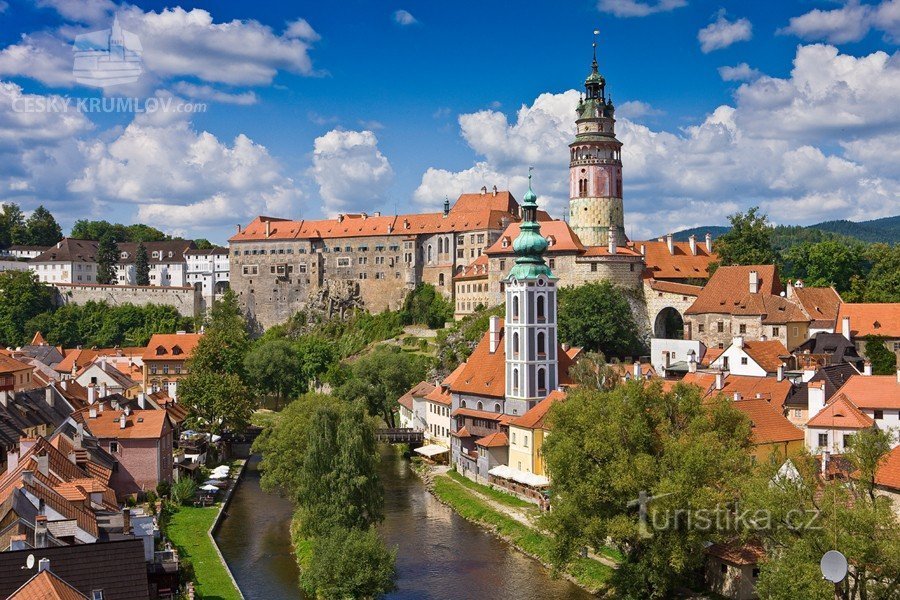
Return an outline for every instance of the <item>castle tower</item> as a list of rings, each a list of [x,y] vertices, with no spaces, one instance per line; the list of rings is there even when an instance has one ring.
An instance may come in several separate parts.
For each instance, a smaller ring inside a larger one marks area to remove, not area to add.
[[[537,198],[532,189],[529,174],[529,188],[522,202],[523,219],[519,234],[512,244],[517,257],[514,265],[505,279],[506,309],[505,325],[506,383],[506,413],[522,415],[558,387],[557,294],[556,279],[542,257],[549,244],[540,233],[540,225],[537,221]]]
[[[621,142],[615,137],[613,100],[605,95],[605,79],[599,74],[596,56],[596,42],[594,42],[594,55],[591,72],[585,82],[585,96],[580,99],[576,112],[577,131],[575,139],[570,145],[570,225],[584,245],[602,246],[607,244],[610,225],[615,227],[620,245],[625,242],[622,184]]]

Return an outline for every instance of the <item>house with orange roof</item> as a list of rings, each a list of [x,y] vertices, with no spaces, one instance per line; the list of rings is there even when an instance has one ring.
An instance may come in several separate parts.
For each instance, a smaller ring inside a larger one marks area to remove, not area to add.
[[[49,559],[43,558],[39,561],[37,573],[10,596],[6,600],[89,600],[86,596],[56,575],[49,568]]]
[[[173,458],[174,428],[166,410],[109,410],[99,411],[93,406],[80,416],[85,430],[98,440],[99,446],[116,460],[118,464],[110,482],[120,499],[143,491],[154,490],[160,482],[172,483],[174,464]]]
[[[0,391],[11,392],[22,391],[38,387],[38,383],[33,380],[34,367],[5,354],[0,354]]]
[[[794,385],[787,378],[769,377],[758,377],[735,375],[721,371],[697,371],[686,374],[681,382],[699,387],[703,394],[704,398],[713,398],[721,394],[733,399],[756,398],[764,399],[779,411],[783,411],[785,402],[794,390]]]
[[[835,324],[842,299],[837,291],[832,287],[806,287],[801,280],[787,283],[786,299],[798,302],[810,319],[809,330],[809,336],[813,337],[818,333],[834,333]]]
[[[450,299],[454,292],[452,277],[483,253],[509,224],[519,219],[519,206],[510,192],[482,187],[481,193],[462,194],[452,206],[447,201],[442,212],[404,215],[358,214],[339,214],[337,218],[318,220],[291,220],[260,216],[230,238],[230,284],[251,321],[266,327],[286,321],[298,310],[305,309],[309,298],[324,295],[352,300],[373,312],[399,308],[408,292],[420,283],[430,283]]]
[[[896,374],[883,376],[853,374],[837,391],[836,395],[842,395],[864,414],[874,422],[876,426],[883,430],[891,432],[893,437],[892,446],[900,445],[900,368]]]
[[[852,442],[852,437],[858,432],[875,426],[875,421],[864,413],[845,395],[839,392],[829,404],[816,413],[806,424],[806,444],[809,451],[814,454],[820,454],[826,452],[833,454],[843,454],[848,448]],[[811,396],[814,389],[817,390],[824,385],[820,384],[810,388]],[[810,399],[811,408],[814,400]]]
[[[177,381],[187,375],[188,370],[186,365],[203,334],[189,333],[183,331],[173,334],[154,334],[149,341],[143,352],[141,359],[143,363],[143,388],[147,394],[161,390],[166,392],[170,397],[177,398]]]
[[[489,266],[489,260],[487,254],[482,254],[456,274],[453,279],[455,308],[453,317],[458,320],[480,309],[495,305],[497,300],[496,293],[493,297],[490,293]]]
[[[722,351],[720,355],[709,364],[711,368],[727,371],[735,375],[758,377],[776,376],[780,371],[783,378],[785,362],[790,360],[791,356],[784,344],[779,340],[747,340],[741,335],[734,337],[731,344]]]
[[[92,385],[107,390],[102,395],[118,393],[128,398],[136,398],[143,388],[141,379],[136,381],[127,373],[120,369],[117,365],[124,365],[132,374],[136,371],[142,374],[142,369],[136,366],[128,368],[129,363],[115,362],[104,356],[99,356],[90,363],[80,369],[73,379],[85,388]]]
[[[701,340],[709,348],[727,346],[736,335],[749,340],[771,339],[780,341],[788,349],[794,349],[808,338],[810,318],[799,303],[782,296],[783,289],[775,265],[757,265],[753,266],[727,266],[719,267],[684,314],[685,339]]]
[[[425,439],[431,443],[444,446],[450,448],[452,398],[450,388],[454,381],[463,367],[461,365],[441,381],[439,385],[431,386],[431,390],[424,394],[418,402],[414,398],[414,402],[423,408],[425,419]],[[428,387],[420,385],[419,393],[424,392]]]
[[[879,464],[875,474],[875,482],[878,492],[891,500],[896,513],[900,516],[900,445],[894,447],[888,455]]]
[[[840,331],[845,337],[853,342],[861,355],[865,356],[866,341],[869,336],[883,339],[887,348],[895,353],[900,363],[900,303],[841,303],[835,324],[835,331]]]
[[[550,428],[547,422],[547,416],[550,409],[554,404],[565,399],[566,393],[562,390],[555,390],[544,399],[523,415],[510,421],[508,426],[509,432],[509,449],[508,466],[521,472],[530,473],[541,476],[547,476],[542,453],[543,442],[549,434]]]
[[[750,419],[751,427],[751,450],[754,460],[761,461],[767,460],[774,455],[781,461],[802,452],[804,448],[804,432],[785,417],[780,410],[767,399],[754,397],[741,397],[741,399],[733,401],[732,405]]]

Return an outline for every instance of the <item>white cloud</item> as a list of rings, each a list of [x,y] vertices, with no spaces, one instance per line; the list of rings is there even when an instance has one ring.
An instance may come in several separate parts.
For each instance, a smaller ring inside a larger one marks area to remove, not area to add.
[[[288,38],[295,38],[311,42],[319,41],[321,37],[305,19],[300,18],[288,24],[284,36]]]
[[[656,108],[646,102],[640,101],[626,101],[617,107],[616,113],[619,117],[623,117],[631,119],[636,119],[644,117],[650,117],[663,115],[664,111]]]
[[[198,85],[185,82],[177,82],[172,86],[175,91],[192,99],[205,100],[226,104],[245,105],[251,105],[258,102],[258,96],[252,91],[248,91],[237,93],[226,92],[207,85]]]
[[[346,131],[335,129],[315,139],[310,173],[318,185],[326,213],[333,215],[339,212],[358,212],[371,211],[372,207],[381,204],[393,179],[393,170],[388,160],[379,150],[377,136],[371,131]]]
[[[886,0],[877,4],[862,4],[857,0],[852,0],[840,8],[829,10],[815,9],[804,14],[790,19],[788,25],[778,33],[792,34],[807,40],[822,40],[836,44],[860,41],[873,29],[882,32],[888,41],[897,42],[900,38],[900,0]]]
[[[752,39],[752,24],[747,18],[741,18],[731,22],[727,19],[723,9],[718,14],[717,19],[699,31],[697,36],[700,43],[702,52],[706,53],[725,48],[739,41],[747,41]]]
[[[858,57],[841,54],[831,46],[812,45],[798,48],[789,78],[760,77],[739,86],[732,105],[721,105],[700,121],[677,132],[657,131],[639,122],[641,117],[618,115],[617,134],[622,143],[625,182],[626,232],[638,238],[703,224],[724,223],[728,214],[759,204],[778,223],[811,223],[834,218],[872,218],[896,214],[900,189],[900,58],[880,52]],[[480,111],[459,117],[463,138],[478,156],[472,166],[455,172],[435,166],[425,172],[414,199],[435,208],[445,197],[496,183],[520,196],[525,187],[524,177],[530,164],[536,164],[535,189],[554,214],[561,217],[568,201],[568,144],[574,136],[573,111],[579,94],[572,90],[561,94],[543,94],[530,106],[521,107],[514,122],[497,111]],[[738,65],[742,78],[758,75]]]
[[[23,35],[19,43],[10,45],[0,50],[0,76],[17,77],[25,77],[36,80],[53,87],[71,87],[74,83],[72,72],[72,55],[71,46],[46,33],[39,33],[30,35]]]
[[[751,67],[745,62],[744,62],[734,66],[723,66],[718,69],[719,74],[723,81],[752,81],[760,76],[760,72],[756,69]]]
[[[393,18],[396,23],[402,26],[408,26],[417,24],[418,21],[409,11],[402,9],[393,12]]]
[[[657,13],[670,11],[687,5],[687,0],[598,0],[597,7],[599,11],[613,14],[618,17],[642,17]]]
[[[94,24],[109,19],[117,7],[115,3],[110,0],[38,0],[38,6],[51,8],[57,11],[63,17],[72,21],[83,23]]]

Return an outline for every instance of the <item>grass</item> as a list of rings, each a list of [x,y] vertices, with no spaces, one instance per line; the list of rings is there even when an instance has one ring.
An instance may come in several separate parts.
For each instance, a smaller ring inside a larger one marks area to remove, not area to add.
[[[526,509],[532,512],[537,512],[537,506],[520,498],[488,486],[477,483],[454,470],[450,470],[447,475],[458,483],[465,487],[478,492],[502,504],[519,509]]]
[[[546,564],[550,564],[552,540],[547,534],[526,526],[511,518],[494,510],[462,486],[462,482],[454,478],[439,476],[434,478],[434,493],[439,499],[448,504],[459,514],[468,520],[477,522],[492,528],[499,534],[527,553],[536,557]],[[612,573],[611,568],[592,559],[579,557],[571,562],[564,571],[570,575],[582,586],[592,591],[601,589],[605,587]]]
[[[276,412],[268,409],[257,409],[251,416],[251,424],[259,427],[266,428],[272,424],[280,418],[280,412]]]
[[[195,573],[196,587],[200,597],[206,600],[240,600],[241,596],[235,586],[208,533],[219,510],[219,505],[202,508],[183,506],[171,517],[166,529],[167,536],[177,548],[181,559],[190,559]]]

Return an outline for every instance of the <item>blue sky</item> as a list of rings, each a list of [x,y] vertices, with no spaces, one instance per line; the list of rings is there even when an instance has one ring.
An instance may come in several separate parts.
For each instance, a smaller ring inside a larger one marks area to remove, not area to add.
[[[593,28],[600,29],[598,59],[618,109],[618,135],[624,143],[626,230],[637,239],[695,225],[721,223],[734,211],[761,204],[775,222],[810,223],[833,218],[861,219],[900,214],[900,57],[900,0],[864,3],[655,0],[539,2],[392,2],[345,0],[337,11],[330,3],[167,2],[116,3],[111,0],[5,0],[0,6],[0,202],[19,202],[27,211],[44,202],[67,225],[79,218],[142,221],[174,233],[225,241],[236,225],[258,214],[314,218],[342,211],[437,211],[445,197],[495,184],[521,197],[528,165],[536,165],[536,188],[552,214],[563,217],[566,205],[567,153],[577,92],[589,68]],[[76,34],[109,28],[113,15],[142,41],[144,72],[136,83],[98,90],[73,81],[71,44]],[[171,98],[175,105],[205,102],[205,113],[49,112],[34,109],[37,100],[105,97]]]

